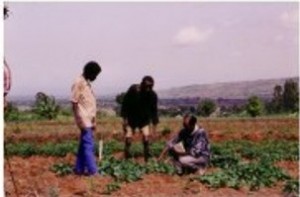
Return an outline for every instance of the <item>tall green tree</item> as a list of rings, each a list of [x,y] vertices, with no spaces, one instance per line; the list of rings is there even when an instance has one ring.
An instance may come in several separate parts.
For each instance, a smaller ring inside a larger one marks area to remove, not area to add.
[[[216,107],[217,107],[215,102],[211,99],[205,99],[201,101],[200,102],[198,105],[197,110],[197,114],[202,116],[207,117],[211,115],[216,109]]]
[[[271,106],[272,108],[271,110],[276,113],[278,113],[282,111],[283,109],[283,91],[282,86],[278,85],[277,84],[274,88],[273,97]]]
[[[42,92],[38,92],[35,97],[35,104],[33,110],[34,112],[42,118],[51,119],[55,119],[57,116],[59,112],[60,107],[59,106],[56,102],[55,98],[48,95]]]
[[[290,112],[294,112],[298,111],[299,107],[298,103],[299,101],[299,93],[298,84],[296,81],[292,80],[286,80],[284,85],[283,100],[283,106],[285,111]]]
[[[247,112],[251,117],[255,117],[261,115],[263,111],[263,104],[261,100],[256,96],[252,96],[250,97],[249,97],[246,107]]]

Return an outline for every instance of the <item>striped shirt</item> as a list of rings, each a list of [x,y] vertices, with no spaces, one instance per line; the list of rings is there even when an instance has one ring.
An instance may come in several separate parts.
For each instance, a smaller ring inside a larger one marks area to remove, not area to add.
[[[177,135],[167,143],[168,148],[170,149],[174,147],[177,143],[182,142],[184,147],[184,148],[188,154],[196,158],[201,156],[205,156],[209,158],[211,153],[210,152],[210,146],[209,142],[208,137],[204,129],[197,126],[196,126],[194,131],[190,134],[184,129],[181,130],[178,135]]]

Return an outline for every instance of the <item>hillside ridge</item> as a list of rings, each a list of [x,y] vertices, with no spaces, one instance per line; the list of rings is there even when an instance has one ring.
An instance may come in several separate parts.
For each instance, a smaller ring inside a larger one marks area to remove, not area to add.
[[[196,97],[203,98],[210,98],[214,99],[221,98],[227,98],[244,99],[250,96],[255,95],[261,97],[268,98],[272,97],[273,91],[275,85],[279,85],[283,86],[285,81],[289,79],[296,80],[299,84],[299,77],[286,77],[288,78],[270,79],[262,79],[251,81],[229,82],[210,84],[203,84],[197,85],[197,84],[179,87],[176,87],[163,90],[158,90],[157,92],[160,99],[169,98],[192,98]]]

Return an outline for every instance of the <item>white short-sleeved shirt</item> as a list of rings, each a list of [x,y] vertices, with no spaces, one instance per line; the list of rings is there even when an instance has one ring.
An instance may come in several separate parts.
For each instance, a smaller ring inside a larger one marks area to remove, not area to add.
[[[91,85],[83,76],[79,76],[75,81],[72,87],[72,91],[71,102],[79,104],[78,105],[78,110],[79,115],[82,120],[84,125],[80,125],[78,126],[91,127],[93,126],[92,121],[96,116],[97,109],[96,98],[91,87]],[[79,123],[77,122],[77,124],[81,124]]]

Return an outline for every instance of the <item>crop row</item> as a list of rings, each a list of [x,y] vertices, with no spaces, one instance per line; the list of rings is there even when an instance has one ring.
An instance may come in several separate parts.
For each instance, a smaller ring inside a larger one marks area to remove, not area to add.
[[[261,142],[241,141],[228,141],[221,143],[215,143],[211,145],[212,154],[210,166],[216,168],[216,171],[200,177],[194,177],[194,179],[213,188],[226,187],[239,188],[243,186],[249,186],[250,190],[254,190],[265,186],[269,187],[275,184],[279,181],[283,181],[285,184],[283,190],[289,192],[298,192],[299,185],[299,181],[288,176],[282,169],[275,166],[273,162],[285,160],[299,161],[299,151],[298,142],[286,141],[265,141]],[[108,193],[120,188],[121,182],[130,182],[140,180],[144,174],[153,173],[161,173],[174,174],[174,169],[170,164],[160,163],[153,160],[146,165],[142,165],[132,160],[118,160],[111,156],[113,153],[122,151],[124,143],[114,140],[110,140],[104,142],[103,153],[104,157],[99,165],[100,173],[114,177],[114,182],[107,185],[107,191]],[[6,144],[5,155],[7,156],[16,155],[26,157],[33,155],[56,156],[62,157],[69,153],[76,154],[78,146],[78,141],[68,141],[61,143],[47,143],[42,145],[38,145],[33,143],[26,143]],[[72,164],[59,163],[52,166],[51,170],[55,172],[59,175],[64,175],[72,173]],[[151,144],[151,153],[153,157],[157,157],[163,149],[165,142],[160,141]],[[143,155],[143,147],[141,143],[134,143],[131,148],[132,156],[137,157]],[[98,145],[96,142],[95,147],[95,151],[98,155]]]
[[[238,163],[229,165],[219,169],[218,171],[199,177],[194,178],[201,182],[206,184],[210,187],[216,188],[225,187],[229,187],[237,189],[243,186],[249,186],[250,190],[255,190],[261,187],[269,187],[279,181],[284,181],[291,180],[291,177],[285,173],[282,169],[274,166],[270,163],[264,161],[254,162],[243,162],[239,161]]]
[[[283,191],[287,193],[298,193],[299,183],[298,179],[293,179],[282,170],[271,163],[261,161],[257,162],[245,162],[239,161],[239,162],[225,166],[212,173],[207,174],[203,176],[197,176],[191,177],[192,180],[196,180],[213,188],[230,187],[236,189],[238,189],[243,186],[249,187],[250,190],[256,190],[262,187],[270,187],[280,181],[284,181]],[[133,160],[118,160],[111,156],[106,156],[99,165],[99,173],[105,176],[110,176],[115,180],[107,185],[105,193],[110,193],[121,188],[121,184],[124,182],[134,182],[143,179],[143,175],[153,173],[162,173],[172,175],[175,173],[174,167],[168,163],[164,163],[153,160],[145,164],[138,163]],[[65,163],[56,163],[51,168],[52,171],[61,176],[73,173],[72,172],[72,165]]]
[[[232,164],[237,164],[241,159],[254,160],[260,160],[272,162],[283,160],[299,161],[299,151],[298,142],[288,141],[265,141],[261,142],[241,141],[227,141],[223,143],[215,143],[211,145],[212,155],[211,162],[212,166],[219,167],[228,166]],[[5,155],[8,156],[15,155],[25,157],[33,155],[56,156],[62,157],[69,153],[76,154],[78,146],[78,141],[66,141],[59,143],[47,143],[40,145],[33,143],[23,142],[25,143],[11,143],[5,144]],[[109,140],[104,143],[103,151],[103,155],[110,155],[116,152],[122,151],[124,144],[121,142],[114,140]],[[157,157],[164,147],[165,142],[161,141],[151,144],[151,152],[152,156]],[[132,156],[137,157],[143,155],[143,147],[141,143],[134,143],[131,148]],[[95,145],[95,151],[98,156],[98,142]]]
[[[153,173],[160,173],[172,175],[175,173],[174,167],[168,163],[158,162],[154,160],[150,160],[147,164],[142,164],[138,163],[133,160],[118,160],[111,156],[108,156],[103,158],[103,159],[98,165],[99,173],[104,176],[111,176],[114,181],[106,185],[106,191],[103,192],[107,194],[120,189],[122,183],[125,182],[129,183],[132,182],[137,181],[142,179],[143,175]],[[70,174],[73,172],[73,168],[71,164],[67,163],[57,163],[50,167],[50,170],[56,173],[57,175],[62,176]]]
[[[10,156],[17,155],[15,156],[28,157],[34,155],[49,156],[53,156],[64,157],[69,153],[76,154],[78,147],[78,141],[64,141],[66,142],[55,143],[51,142],[40,145],[33,143],[23,142],[25,143],[9,143],[5,144],[5,155]],[[110,155],[114,153],[119,152],[123,150],[123,143],[115,140],[105,141],[103,148],[103,155]],[[143,148],[141,143],[134,143],[131,148],[131,152],[134,158],[143,155]],[[151,151],[153,156],[158,156],[162,150],[164,146],[164,142],[157,142],[152,144]],[[98,154],[98,143],[95,143],[95,147],[94,149],[97,156]]]

